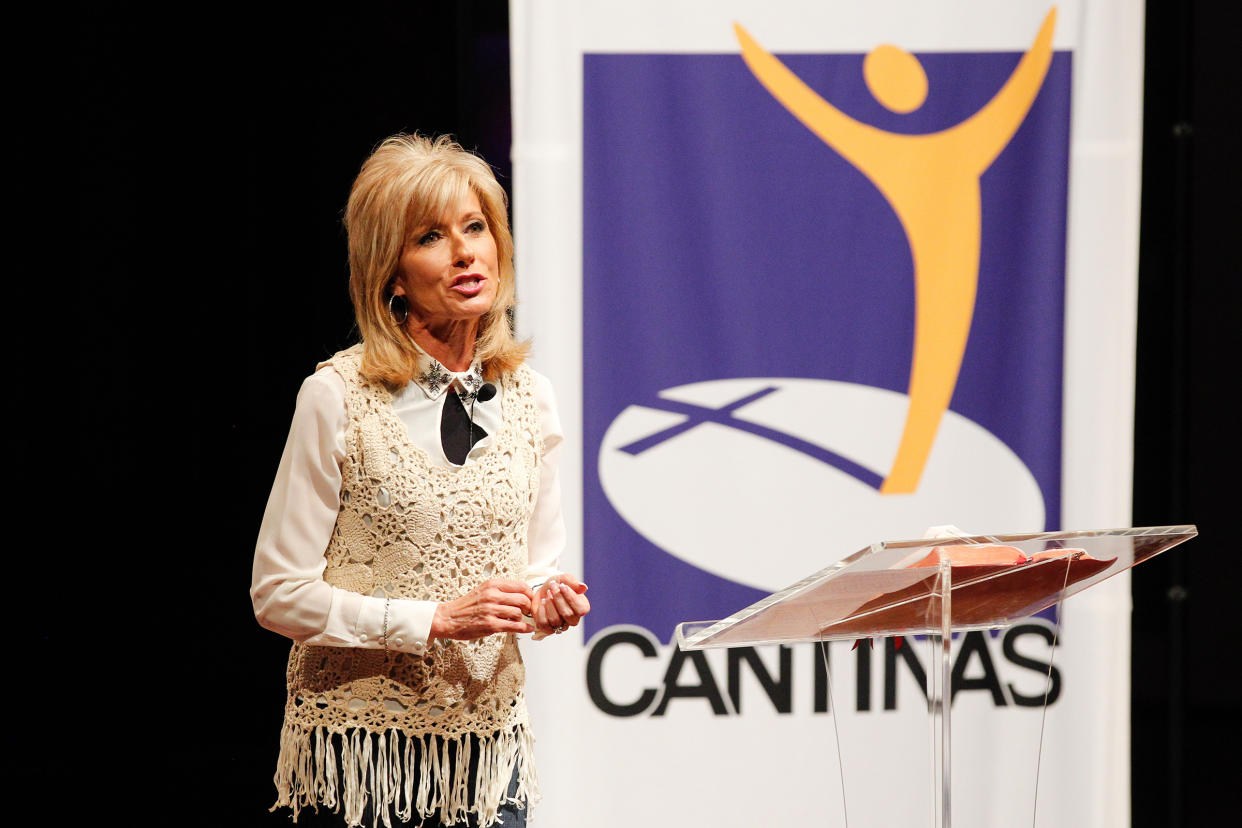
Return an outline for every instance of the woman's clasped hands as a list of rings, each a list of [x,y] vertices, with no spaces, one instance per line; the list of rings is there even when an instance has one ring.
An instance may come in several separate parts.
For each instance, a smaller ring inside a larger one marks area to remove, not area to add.
[[[535,592],[523,581],[508,579],[490,579],[459,598],[439,604],[432,621],[431,638],[473,640],[497,633],[536,633],[539,638],[558,633],[578,624],[590,610],[590,603],[585,594],[587,586],[572,576],[562,574],[549,579]]]

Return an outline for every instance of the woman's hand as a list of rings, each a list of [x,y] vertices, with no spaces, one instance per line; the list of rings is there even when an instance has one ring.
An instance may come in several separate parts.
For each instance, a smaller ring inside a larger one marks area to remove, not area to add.
[[[584,593],[588,590],[586,585],[570,575],[563,574],[554,576],[546,582],[535,595],[532,615],[537,631],[543,635],[547,635],[562,632],[572,626],[576,626],[590,610],[590,603]]]
[[[529,586],[522,581],[501,579],[490,579],[460,598],[439,604],[432,621],[431,638],[473,640],[497,633],[529,633],[535,629],[521,617],[531,615],[533,594]]]

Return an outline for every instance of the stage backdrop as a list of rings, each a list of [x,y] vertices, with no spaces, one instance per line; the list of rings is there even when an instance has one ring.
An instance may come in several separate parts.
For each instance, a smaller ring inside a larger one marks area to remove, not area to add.
[[[584,571],[594,608],[583,629],[525,649],[546,800],[534,817],[545,826],[844,824],[881,827],[932,823],[929,732],[921,680],[929,661],[923,644],[830,645],[827,671],[814,645],[682,655],[670,642],[677,621],[720,618],[876,540],[918,537],[929,526],[950,523],[976,533],[1129,525],[1143,10],[1138,2],[842,2],[635,0],[612,3],[539,0],[512,4],[515,209],[521,330],[535,337],[535,365],[554,380],[570,444],[564,477],[571,541],[565,568]],[[954,825],[1030,825],[1038,783],[1038,826],[1128,824],[1128,577],[1080,595],[1056,611],[994,635],[974,633],[954,641]]]

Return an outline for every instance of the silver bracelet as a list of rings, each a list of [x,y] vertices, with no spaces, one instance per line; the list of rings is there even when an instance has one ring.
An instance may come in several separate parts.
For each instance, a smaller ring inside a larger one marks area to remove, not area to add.
[[[385,609],[383,625],[382,640],[385,650],[388,650],[388,632],[389,614],[390,598],[386,598],[385,605]]]

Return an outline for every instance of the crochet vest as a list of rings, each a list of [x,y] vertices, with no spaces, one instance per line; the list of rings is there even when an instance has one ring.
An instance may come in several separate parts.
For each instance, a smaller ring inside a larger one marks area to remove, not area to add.
[[[421,656],[397,651],[293,644],[287,665],[288,692],[276,780],[279,796],[275,807],[291,806],[295,821],[301,806],[343,807],[347,824],[359,825],[368,799],[387,826],[390,808],[402,820],[436,814],[444,822],[463,820],[470,811],[486,826],[496,820],[516,766],[519,782],[516,799],[532,804],[538,799],[528,715],[523,694],[524,669],[514,634],[496,634],[475,641],[433,640]],[[521,579],[527,564],[527,529],[539,487],[539,462],[543,447],[532,373],[524,366],[503,378],[503,425],[483,454],[461,468],[443,468],[409,441],[407,429],[392,408],[390,391],[360,377],[361,344],[327,359],[344,381],[347,420],[339,515],[326,552],[325,582],[364,595],[445,602],[462,596],[490,577]]]

